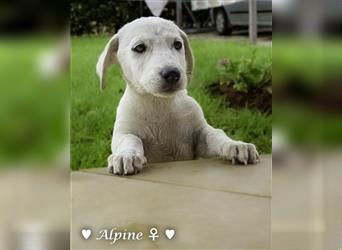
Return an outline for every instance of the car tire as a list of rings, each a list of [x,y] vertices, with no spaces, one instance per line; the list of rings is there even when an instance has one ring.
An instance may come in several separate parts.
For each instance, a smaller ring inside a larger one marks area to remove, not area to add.
[[[229,21],[227,16],[224,10],[223,9],[219,9],[216,13],[215,18],[216,29],[218,34],[221,35],[230,35],[232,30],[231,29]]]

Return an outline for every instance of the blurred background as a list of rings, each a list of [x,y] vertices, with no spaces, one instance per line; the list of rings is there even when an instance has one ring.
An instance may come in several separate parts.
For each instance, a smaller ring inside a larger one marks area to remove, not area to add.
[[[273,146],[272,233],[272,241],[273,249],[342,249],[342,189],[338,187],[342,176],[341,154],[342,138],[342,74],[340,67],[342,60],[342,45],[341,41],[342,27],[342,2],[333,0],[324,1],[316,0],[312,1],[278,0],[273,0],[274,43],[273,52]]]
[[[44,1],[38,0],[32,1],[17,0],[13,1],[1,1],[0,6],[0,159],[0,249],[69,249],[69,227],[70,209],[69,156],[68,136],[69,126],[69,58],[69,3],[61,1]]]
[[[69,209],[70,205],[69,182],[69,113],[81,122],[71,122],[72,153],[73,163],[72,168],[102,166],[101,158],[107,154],[106,147],[115,113],[106,118],[107,125],[98,120],[98,114],[104,114],[105,109],[91,112],[98,103],[112,107],[122,94],[123,85],[117,69],[113,69],[112,81],[119,82],[117,86],[111,86],[101,97],[95,94],[89,98],[89,93],[95,93],[96,81],[94,63],[109,37],[117,31],[123,24],[140,16],[157,15],[173,20],[190,34],[196,57],[201,59],[197,65],[203,68],[210,67],[202,75],[197,72],[198,85],[190,88],[190,93],[207,107],[205,111],[210,121],[220,126],[237,138],[258,139],[257,143],[263,153],[273,152],[273,192],[272,207],[273,249],[342,249],[342,192],[340,186],[342,174],[341,160],[342,114],[341,66],[342,62],[341,36],[342,28],[342,2],[337,0],[273,0],[273,27],[269,22],[267,8],[257,14],[258,38],[255,45],[249,42],[249,6],[245,4],[225,7],[223,1],[182,1],[181,13],[179,2],[167,1],[142,1],[75,1],[69,2],[36,0],[4,2],[0,4],[0,167],[0,249],[69,249]],[[72,80],[69,79],[70,33],[73,46]],[[103,133],[95,138],[84,136],[100,127],[104,127]],[[250,127],[243,127],[251,117],[256,134],[249,134]],[[112,103],[101,103],[100,99],[109,99],[111,93],[116,93]],[[257,103],[251,101],[256,97],[247,93],[264,93]],[[208,57],[205,49],[216,49],[215,57]],[[270,144],[271,132],[270,122],[273,118],[273,145]],[[100,153],[88,156],[95,147],[102,148]],[[85,122],[92,122],[93,127],[84,127]],[[227,112],[238,118],[227,119]],[[236,70],[237,65],[243,68],[242,73]],[[235,16],[231,8],[239,8]],[[265,105],[272,97],[273,105]],[[263,69],[252,74],[251,69]],[[92,79],[90,83],[83,82],[85,78]],[[233,123],[233,128],[224,125]],[[92,55],[85,57],[85,51]],[[271,64],[272,70],[271,78],[269,68]],[[70,109],[70,99],[74,108]],[[273,64],[269,63],[271,55]]]

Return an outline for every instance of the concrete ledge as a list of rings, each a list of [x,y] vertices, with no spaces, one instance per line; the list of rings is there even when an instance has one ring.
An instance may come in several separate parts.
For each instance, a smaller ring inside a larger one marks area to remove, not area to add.
[[[72,173],[72,249],[241,249],[270,249],[270,236],[271,232],[270,219],[271,173],[271,156],[262,156],[260,164],[248,166],[233,166],[228,163],[218,159],[210,159],[193,161],[152,164],[141,174],[127,177],[119,177],[108,174],[106,168],[89,169]],[[121,241],[112,245],[105,241],[96,241],[95,236],[87,240],[82,239],[80,232],[83,227],[91,228],[94,232],[104,228],[110,228],[115,227],[122,230],[135,231],[141,231],[147,236],[152,226],[160,230],[160,239],[153,241],[146,237],[140,242],[131,241]],[[167,228],[174,228],[176,232],[175,239],[167,240],[162,231]]]

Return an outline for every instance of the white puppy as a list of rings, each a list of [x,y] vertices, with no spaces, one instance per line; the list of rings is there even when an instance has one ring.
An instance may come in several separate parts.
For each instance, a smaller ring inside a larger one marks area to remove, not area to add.
[[[127,86],[123,96],[118,105],[111,147],[112,153],[108,158],[108,168],[111,173],[123,175],[139,173],[147,162],[160,162],[180,160],[189,160],[200,157],[220,157],[234,163],[255,163],[260,160],[255,145],[229,139],[222,130],[211,127],[206,121],[200,106],[192,97],[188,96],[186,88],[191,76],[193,65],[193,57],[186,34],[170,21],[155,17],[143,17],[124,25],[110,40],[99,58],[96,68],[100,78],[101,88],[104,88],[106,71],[114,63],[120,64]]]

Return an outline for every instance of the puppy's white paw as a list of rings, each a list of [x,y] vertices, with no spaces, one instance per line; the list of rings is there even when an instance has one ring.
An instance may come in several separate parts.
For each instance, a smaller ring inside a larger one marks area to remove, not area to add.
[[[232,164],[243,164],[247,165],[248,163],[253,164],[255,164],[259,162],[259,155],[256,149],[255,145],[254,145],[250,143],[246,143],[239,141],[231,141],[233,142],[226,143],[223,148],[221,157],[232,162]]]
[[[118,175],[132,175],[141,172],[141,171],[146,164],[146,159],[143,155],[134,153],[121,153],[119,154],[113,154],[108,157],[108,171],[113,174]]]

